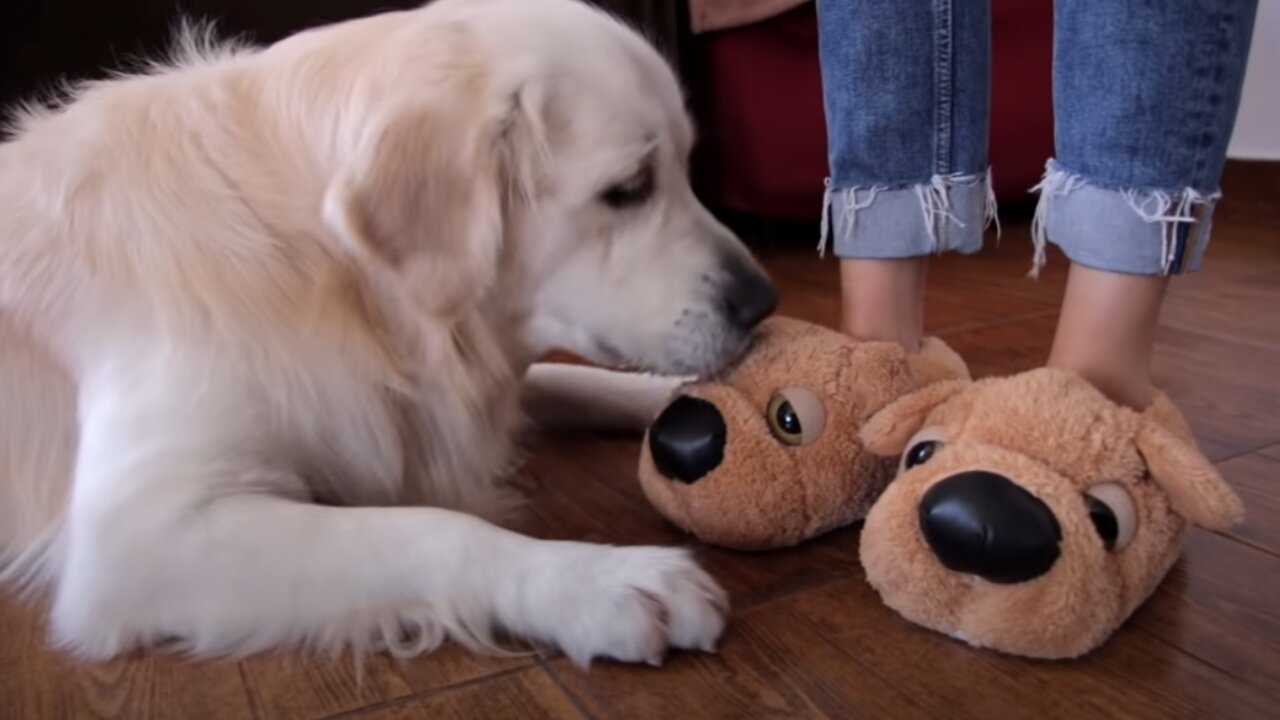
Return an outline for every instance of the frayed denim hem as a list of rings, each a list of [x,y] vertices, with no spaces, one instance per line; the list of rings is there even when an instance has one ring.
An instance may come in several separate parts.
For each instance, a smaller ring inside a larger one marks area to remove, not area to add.
[[[896,187],[881,185],[835,189],[829,179],[824,196],[818,252],[824,256],[828,243],[832,244],[836,255],[843,258],[870,259],[909,258],[950,251],[972,254],[982,249],[984,229],[995,222],[998,237],[1000,230],[990,172],[973,174],[934,175],[928,182]]]
[[[1052,241],[1073,262],[1099,270],[1138,275],[1170,275],[1191,272],[1199,268],[1209,241],[1213,213],[1221,193],[1204,193],[1190,187],[1177,190],[1102,187],[1064,168],[1055,161],[1049,160],[1042,181],[1031,190],[1040,194],[1032,226],[1034,254],[1031,276],[1036,277],[1046,261],[1046,245]]]

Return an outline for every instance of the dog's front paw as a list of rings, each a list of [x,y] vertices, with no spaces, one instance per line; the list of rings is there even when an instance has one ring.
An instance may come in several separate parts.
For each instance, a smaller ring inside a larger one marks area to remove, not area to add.
[[[545,567],[533,587],[526,586],[530,623],[541,638],[553,643],[578,665],[585,668],[593,658],[609,658],[626,662],[645,662],[660,666],[669,648],[713,651],[725,625],[728,608],[727,594],[683,550],[651,547],[620,548],[577,545],[561,547],[554,562],[555,572]]]

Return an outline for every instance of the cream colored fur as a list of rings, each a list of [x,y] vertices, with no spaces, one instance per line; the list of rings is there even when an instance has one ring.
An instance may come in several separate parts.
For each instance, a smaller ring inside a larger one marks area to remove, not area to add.
[[[710,649],[724,627],[725,595],[681,550],[535,541],[489,523],[512,504],[502,481],[515,462],[522,378],[533,359],[551,348],[566,348],[602,363],[672,374],[713,372],[741,352],[748,332],[725,319],[724,296],[735,277],[760,272],[741,245],[697,203],[685,179],[692,134],[672,72],[641,38],[609,17],[568,0],[441,0],[421,10],[380,15],[305,32],[265,49],[228,48],[188,33],[171,63],[77,89],[55,106],[24,109],[0,152],[0,578],[50,594],[53,638],[82,657],[103,658],[164,641],[200,654],[242,653],[298,643],[422,653],[449,636],[475,647],[491,645],[495,628],[556,645],[582,664],[597,656],[657,662],[669,646]],[[655,408],[673,381],[625,379],[628,397]],[[582,380],[608,394],[610,376],[571,370],[534,373],[541,381],[569,379],[583,401]],[[611,187],[634,187],[648,172],[653,195],[620,208],[605,201]],[[612,408],[613,420],[635,424],[646,417],[632,405]]]

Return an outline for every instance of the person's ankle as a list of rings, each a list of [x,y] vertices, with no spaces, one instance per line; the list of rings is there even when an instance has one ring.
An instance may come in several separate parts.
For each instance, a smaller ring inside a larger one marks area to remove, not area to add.
[[[900,259],[845,259],[840,262],[842,299],[841,328],[844,333],[859,340],[897,342],[910,352],[918,350],[923,339],[926,262],[924,258],[904,258]]]
[[[1157,392],[1148,372],[1132,369],[1106,368],[1056,357],[1051,357],[1047,366],[1067,370],[1077,373],[1115,403],[1140,411],[1149,407],[1154,400]]]
[[[923,340],[923,330],[913,327],[908,323],[896,325],[884,323],[879,323],[872,325],[857,322],[857,318],[851,318],[846,315],[841,321],[841,331],[854,338],[861,341],[879,341],[896,342],[909,352],[915,352],[919,350]]]
[[[1048,365],[1077,372],[1115,402],[1143,411],[1155,398],[1155,390],[1151,382],[1150,366],[1159,314],[1168,281],[1168,277],[1129,275],[1073,265],[1070,272]]]

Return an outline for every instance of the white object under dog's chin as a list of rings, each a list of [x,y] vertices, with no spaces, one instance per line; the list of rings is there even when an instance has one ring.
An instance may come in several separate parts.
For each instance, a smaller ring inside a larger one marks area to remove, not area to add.
[[[587,331],[569,328],[564,323],[544,317],[530,323],[530,344],[541,352],[556,349],[569,351],[592,363],[611,370],[649,373],[662,376],[695,379],[714,375],[738,360],[750,346],[751,332],[727,328],[722,322],[694,320],[699,314],[688,313],[672,324],[665,333],[659,333],[650,341],[633,335],[624,347],[614,345],[612,339],[606,339]]]

